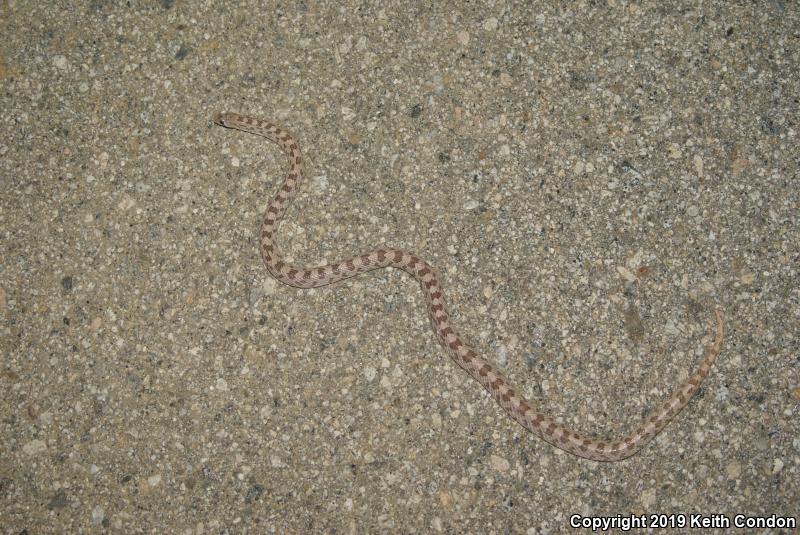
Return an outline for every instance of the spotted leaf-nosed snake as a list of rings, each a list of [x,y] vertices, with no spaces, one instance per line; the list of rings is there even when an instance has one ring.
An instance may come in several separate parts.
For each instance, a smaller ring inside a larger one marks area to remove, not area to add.
[[[615,461],[629,457],[638,451],[666,426],[669,421],[687,405],[707,375],[722,345],[724,334],[723,318],[720,310],[715,310],[717,331],[714,341],[708,347],[699,368],[665,401],[629,434],[617,440],[600,440],[576,433],[533,408],[509,382],[497,368],[482,358],[462,340],[452,323],[446,309],[442,286],[433,268],[414,254],[394,248],[380,248],[339,262],[311,268],[294,266],[285,262],[275,248],[273,237],[277,226],[295,193],[302,178],[303,160],[298,144],[286,130],[270,122],[230,112],[213,114],[212,121],[221,126],[262,136],[280,145],[288,156],[290,169],[281,187],[267,208],[261,225],[260,250],[264,263],[274,278],[287,285],[300,288],[313,288],[333,283],[372,270],[387,267],[398,268],[410,274],[420,283],[426,299],[429,317],[435,334],[440,343],[453,360],[483,386],[512,419],[554,446],[580,457],[598,461]]]

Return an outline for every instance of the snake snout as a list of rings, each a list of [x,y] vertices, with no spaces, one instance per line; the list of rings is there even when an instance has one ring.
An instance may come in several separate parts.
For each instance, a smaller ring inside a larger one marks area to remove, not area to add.
[[[225,114],[220,112],[216,112],[211,116],[211,121],[216,124],[224,127],[228,127],[227,126],[224,121],[224,116]]]

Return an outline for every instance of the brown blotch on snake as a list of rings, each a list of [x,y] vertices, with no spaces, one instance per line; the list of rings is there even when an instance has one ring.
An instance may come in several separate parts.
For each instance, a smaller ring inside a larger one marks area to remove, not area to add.
[[[407,272],[416,278],[426,296],[430,314],[435,320],[432,324],[437,338],[449,356],[482,385],[510,417],[530,431],[553,445],[577,456],[598,461],[614,461],[626,458],[637,452],[665,427],[668,422],[685,407],[708,373],[721,348],[724,337],[724,325],[721,310],[715,310],[716,324],[716,335],[697,370],[663,402],[631,433],[616,441],[599,440],[574,432],[533,409],[504,376],[467,346],[453,326],[444,304],[444,297],[437,274],[414,254],[391,248],[383,248],[322,267],[307,269],[286,264],[274,249],[271,228],[278,223],[302,178],[303,162],[299,147],[290,134],[278,125],[235,113],[227,112],[212,115],[212,123],[258,135],[278,144],[286,151],[290,168],[282,186],[268,206],[262,224],[261,254],[268,271],[279,281],[292,287],[311,288],[322,286],[378,268],[392,266]],[[374,264],[367,259],[373,253],[379,261]],[[356,268],[353,262],[358,259],[363,264]],[[493,374],[492,382],[485,380],[489,373]]]

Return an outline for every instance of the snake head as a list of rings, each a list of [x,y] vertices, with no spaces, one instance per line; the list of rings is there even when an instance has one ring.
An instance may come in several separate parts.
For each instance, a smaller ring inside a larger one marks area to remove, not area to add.
[[[229,112],[216,112],[212,115],[211,120],[212,122],[220,126],[228,128],[231,126],[226,123],[226,119],[231,118],[233,114]]]

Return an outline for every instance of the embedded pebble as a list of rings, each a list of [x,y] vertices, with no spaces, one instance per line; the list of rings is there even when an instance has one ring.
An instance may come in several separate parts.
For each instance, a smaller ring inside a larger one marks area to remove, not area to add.
[[[46,451],[47,447],[45,442],[38,439],[34,439],[24,445],[22,449],[25,454],[30,455],[35,455]]]
[[[432,425],[433,427],[438,429],[442,427],[442,419],[440,414],[435,412],[434,412],[431,417],[432,421]]]
[[[639,502],[645,510],[651,510],[654,505],[656,501],[656,490],[652,488],[647,489],[640,493]]]
[[[695,167],[695,171],[698,177],[703,177],[704,171],[704,165],[703,158],[698,155],[694,155],[693,162]]]
[[[629,270],[623,266],[617,266],[617,271],[622,278],[629,282],[635,282],[637,279],[635,275]]]
[[[505,345],[500,345],[497,349],[495,356],[495,363],[502,368],[507,364],[508,356],[508,351]]]
[[[749,285],[754,283],[755,279],[755,274],[751,271],[745,271],[743,272],[742,272],[739,278],[742,284]]]
[[[387,376],[389,375],[383,375],[379,383],[382,388],[388,389],[392,388],[392,386],[391,379]]]
[[[497,29],[498,27],[498,19],[494,17],[490,17],[485,21],[483,26],[485,30],[489,31],[493,31]]]
[[[776,474],[782,470],[784,466],[784,464],[783,460],[779,458],[775,458],[773,462],[772,473],[773,475]]]
[[[509,461],[504,458],[494,454],[491,454],[489,461],[489,465],[495,470],[503,473],[509,471],[510,467]]]
[[[364,369],[364,375],[368,382],[372,382],[376,377],[377,375],[377,371],[374,367],[370,366],[366,366]]]
[[[734,461],[729,463],[726,467],[726,475],[728,479],[733,480],[737,479],[741,476],[742,467],[739,462]]]

